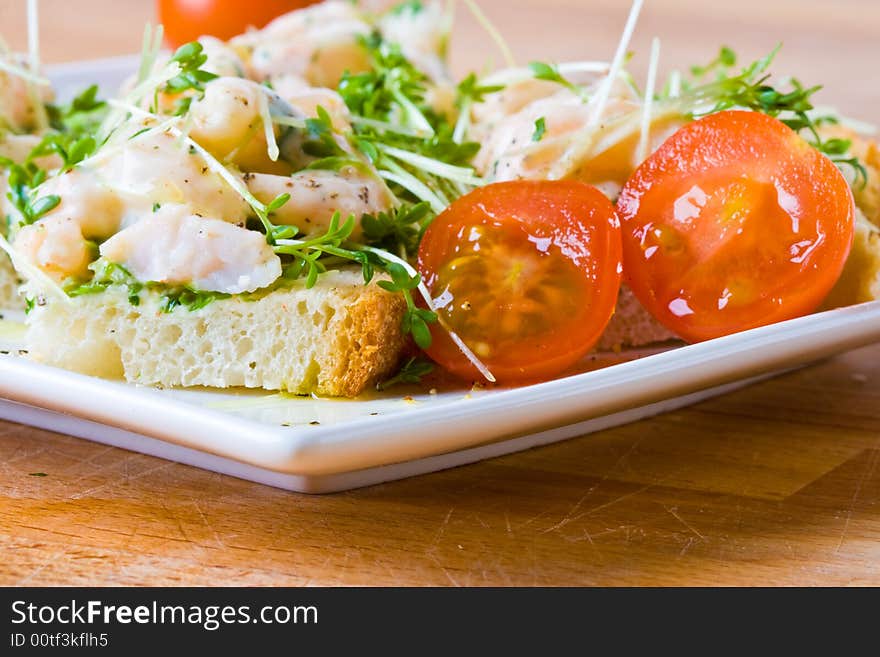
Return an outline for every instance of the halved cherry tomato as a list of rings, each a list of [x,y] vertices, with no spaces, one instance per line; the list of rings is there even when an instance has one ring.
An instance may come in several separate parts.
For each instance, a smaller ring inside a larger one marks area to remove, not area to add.
[[[255,2],[248,2],[240,0],[158,0],[159,21],[163,23],[166,39],[172,47],[177,47],[205,35],[211,35],[225,40],[243,32],[249,27],[261,28],[274,18],[290,11],[312,4],[318,0],[262,0]]]
[[[688,341],[701,341],[807,314],[816,309],[840,276],[853,241],[855,208],[850,186],[834,164],[779,120],[754,111],[726,111],[705,117],[680,129],[637,169],[620,194],[617,205],[622,224],[625,280],[648,311],[669,329]]]
[[[502,384],[544,379],[559,373],[585,355],[599,339],[614,310],[621,278],[621,253],[619,223],[612,203],[594,187],[574,181],[516,181],[487,185],[459,199],[435,219],[423,235],[418,256],[418,268],[436,303],[441,320],[457,333]],[[433,343],[427,354],[446,369],[462,377],[478,379],[480,375],[437,323],[431,325]]]

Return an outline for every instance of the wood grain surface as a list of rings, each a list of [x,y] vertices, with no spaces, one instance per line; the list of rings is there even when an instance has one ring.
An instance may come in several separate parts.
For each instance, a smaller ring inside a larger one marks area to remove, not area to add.
[[[0,424],[0,584],[307,585],[880,585],[880,345],[851,353],[689,409],[549,447],[418,478],[325,497],[296,495],[134,453],[9,423]],[[862,119],[880,122],[880,4],[874,1],[656,0],[648,3],[635,43],[640,68],[651,36],[662,36],[664,67],[708,60],[723,42],[753,57],[785,41],[779,68],[827,87],[820,99]],[[628,5],[617,0],[483,0],[482,5],[510,40],[519,60],[609,58]],[[151,18],[151,3],[132,0],[43,0],[43,45],[47,62],[137,51],[143,22]],[[462,9],[454,49],[457,69],[498,55]],[[0,6],[0,33],[15,46],[24,44],[24,0],[5,0]]]

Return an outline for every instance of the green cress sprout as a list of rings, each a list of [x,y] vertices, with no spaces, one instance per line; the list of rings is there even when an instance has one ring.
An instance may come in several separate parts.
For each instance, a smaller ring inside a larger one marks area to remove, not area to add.
[[[864,165],[856,158],[847,156],[851,142],[845,139],[823,139],[818,129],[822,124],[836,123],[837,119],[832,116],[813,117],[812,96],[821,89],[821,85],[806,87],[798,80],[793,78],[788,81],[788,89],[782,90],[770,84],[770,76],[767,72],[780,49],[781,44],[767,55],[750,64],[738,74],[732,75],[728,70],[737,64],[736,54],[728,47],[722,47],[717,57],[705,67],[694,66],[691,70],[697,80],[713,72],[717,75],[714,81],[701,84],[686,84],[682,99],[696,106],[690,111],[693,118],[733,108],[745,108],[777,118],[798,133],[803,133],[808,142],[839,165],[848,165],[856,171],[856,179],[865,183],[867,175]]]

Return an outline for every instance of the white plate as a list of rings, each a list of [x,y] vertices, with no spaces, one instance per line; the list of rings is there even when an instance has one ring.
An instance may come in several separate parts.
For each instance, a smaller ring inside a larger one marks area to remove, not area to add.
[[[292,490],[307,492],[338,491],[443,469],[570,438],[684,406],[790,368],[880,340],[880,301],[802,318],[695,345],[666,350],[624,362],[612,355],[600,357],[616,364],[545,383],[509,390],[454,390],[405,398],[400,391],[356,401],[292,398],[246,391],[162,390],[97,379],[29,362],[15,354],[15,344],[6,345],[11,352],[0,360],[0,417]],[[120,82],[133,63],[127,59],[67,66],[52,72],[62,94],[97,79],[109,86]]]

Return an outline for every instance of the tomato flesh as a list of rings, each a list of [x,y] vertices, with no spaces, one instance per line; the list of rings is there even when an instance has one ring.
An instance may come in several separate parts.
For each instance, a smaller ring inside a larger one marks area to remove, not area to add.
[[[665,326],[688,341],[700,341],[804,315],[816,309],[837,281],[852,244],[854,228],[854,204],[850,187],[835,165],[780,121],[756,112],[730,111],[712,115],[682,128],[661,146],[630,178],[617,201],[622,227],[625,279],[643,305]]]
[[[173,47],[177,47],[205,35],[211,35],[225,40],[242,33],[249,27],[261,28],[274,18],[290,11],[311,5],[318,0],[262,0],[258,2],[243,2],[239,0],[159,0],[158,5],[159,18],[164,27],[166,41]]]
[[[545,379],[571,366],[596,343],[613,312],[620,282],[620,248],[619,225],[613,206],[597,189],[579,182],[517,181],[489,185],[459,199],[433,221],[421,241],[418,268],[432,295],[443,325],[453,329],[502,384]],[[433,344],[427,353],[445,368],[465,378],[477,379],[480,375],[439,324],[432,327]]]

